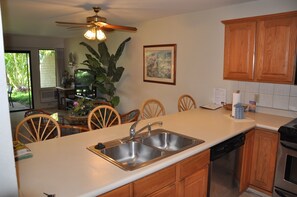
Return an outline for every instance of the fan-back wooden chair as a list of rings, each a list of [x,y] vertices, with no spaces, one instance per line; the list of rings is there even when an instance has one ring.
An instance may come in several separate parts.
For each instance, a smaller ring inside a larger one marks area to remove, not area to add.
[[[60,129],[61,133],[61,137],[64,136],[68,135],[75,134],[88,131],[90,130],[87,127],[78,125],[73,125],[67,124],[67,120],[65,125],[64,121],[63,120],[61,124],[61,122],[58,122]],[[35,114],[46,114],[51,116],[51,113],[45,111],[41,109],[30,109],[25,112],[24,117],[26,117]]]
[[[61,136],[61,131],[59,125],[55,119],[54,119],[50,116],[46,114],[34,114],[26,117],[17,125],[16,130],[16,137],[15,135],[16,140],[21,142],[25,144],[34,142],[41,141],[53,138],[56,138]]]
[[[197,108],[195,100],[189,95],[185,95],[187,94],[180,96],[178,100],[178,110],[179,112],[184,111],[186,111],[192,109]]]
[[[138,109],[134,109],[136,110],[133,110],[129,112],[124,114],[120,114],[121,119],[121,123],[123,124],[125,123],[134,122],[138,120],[140,114],[140,110]]]
[[[164,115],[166,114],[165,111],[165,109],[162,103],[159,101],[155,99],[148,99],[142,104],[140,112],[142,120],[143,119],[147,119]]]
[[[121,118],[119,114],[113,107],[106,105],[101,105],[96,107],[89,113],[88,118],[88,126],[89,130],[92,130],[104,128],[119,124],[121,124]]]
[[[30,115],[37,114],[43,114],[52,115],[50,113],[45,111],[41,109],[29,109],[31,110],[27,110],[24,114],[24,117],[26,117]]]

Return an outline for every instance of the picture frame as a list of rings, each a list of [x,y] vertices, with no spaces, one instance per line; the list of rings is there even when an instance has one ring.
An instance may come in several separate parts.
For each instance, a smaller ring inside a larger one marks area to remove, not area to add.
[[[145,82],[149,82],[166,84],[175,85],[176,83],[176,44],[164,44],[160,45],[147,45],[143,46],[143,81]]]

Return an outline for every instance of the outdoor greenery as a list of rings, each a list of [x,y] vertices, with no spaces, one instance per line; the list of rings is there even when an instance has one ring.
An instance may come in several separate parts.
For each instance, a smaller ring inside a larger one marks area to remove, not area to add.
[[[22,53],[5,53],[5,61],[7,77],[7,83],[13,86],[13,90],[23,90],[26,86],[27,88],[30,81],[30,71],[28,68],[28,59],[29,61],[28,55],[30,54]]]
[[[115,95],[116,91],[115,83],[119,82],[120,78],[121,78],[124,71],[124,67],[116,65],[118,60],[122,54],[126,44],[131,38],[129,37],[120,44],[115,54],[110,54],[106,45],[105,42],[100,42],[98,45],[98,52],[89,45],[84,42],[79,43],[86,47],[91,54],[86,54],[87,60],[83,61],[82,65],[83,64],[89,67],[89,69],[93,71],[96,76],[95,81],[93,85],[98,88],[98,91],[105,97],[100,98],[110,103],[114,107],[118,105],[120,101],[120,97]]]
[[[30,106],[31,95],[29,90],[28,87],[30,87],[30,70],[28,64],[29,58],[29,54],[27,53],[22,53],[9,52],[5,53],[5,62],[6,70],[7,82],[12,88],[12,101],[14,102],[18,102],[24,105],[29,106]]]
[[[26,92],[14,91],[12,95],[12,101],[14,102],[18,102],[26,106],[30,106],[31,103],[30,102],[31,98],[30,100],[30,96],[29,92]]]

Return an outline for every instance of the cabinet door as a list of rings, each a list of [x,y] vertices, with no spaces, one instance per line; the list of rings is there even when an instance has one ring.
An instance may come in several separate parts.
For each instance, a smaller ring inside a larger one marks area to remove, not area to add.
[[[277,150],[278,142],[278,133],[274,133],[274,132],[256,129],[255,132],[253,152],[251,171],[250,184],[269,193],[272,193],[276,163]]]
[[[264,82],[285,83],[292,83],[294,75],[293,73],[296,62],[296,48],[297,26],[297,17],[291,16],[292,17],[287,17],[275,19],[259,20],[257,27],[257,47],[255,80]]]
[[[257,22],[241,22],[235,23],[225,24],[225,36],[224,59],[224,79],[241,80],[249,81],[253,80],[254,51],[255,49],[256,24]]]
[[[205,197],[207,196],[208,180],[208,165],[194,174],[184,179],[184,197]]]
[[[177,166],[173,165],[161,170],[133,182],[134,192],[133,192],[135,197],[144,196],[146,196],[153,193],[158,191],[166,187],[175,183],[176,177],[176,167]],[[171,195],[174,196],[174,194]]]
[[[131,184],[126,184],[128,185],[125,185],[119,188],[113,190],[102,195],[98,196],[99,197],[112,197],[116,196],[121,197],[132,197]]]
[[[255,131],[253,130],[251,131],[249,131],[245,136],[245,143],[242,149],[242,159],[240,159],[241,163],[240,176],[240,186],[239,191],[242,192],[246,190],[249,187],[250,181],[251,168],[253,152],[254,141],[254,137]]]
[[[208,183],[208,168],[210,160],[210,150],[208,149],[198,154],[186,159],[182,161],[177,164],[177,174],[179,175],[177,180],[179,180],[178,195],[180,197],[206,197],[207,195]]]
[[[154,193],[147,196],[148,197],[170,197],[168,196],[172,197],[176,197],[174,196],[178,197],[176,193],[176,185],[174,184],[169,186],[168,186]]]

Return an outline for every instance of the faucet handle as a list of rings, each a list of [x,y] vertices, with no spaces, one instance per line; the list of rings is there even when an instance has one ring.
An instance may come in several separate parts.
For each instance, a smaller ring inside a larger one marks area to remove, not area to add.
[[[138,120],[132,124],[129,131],[130,131],[130,139],[133,135],[133,138],[136,132],[136,127],[138,123],[140,120]]]
[[[162,127],[163,123],[162,121],[155,121],[157,122],[149,123],[148,124],[148,132],[150,136],[150,134],[152,129],[151,128],[152,126],[158,124],[160,127],[161,125]]]

